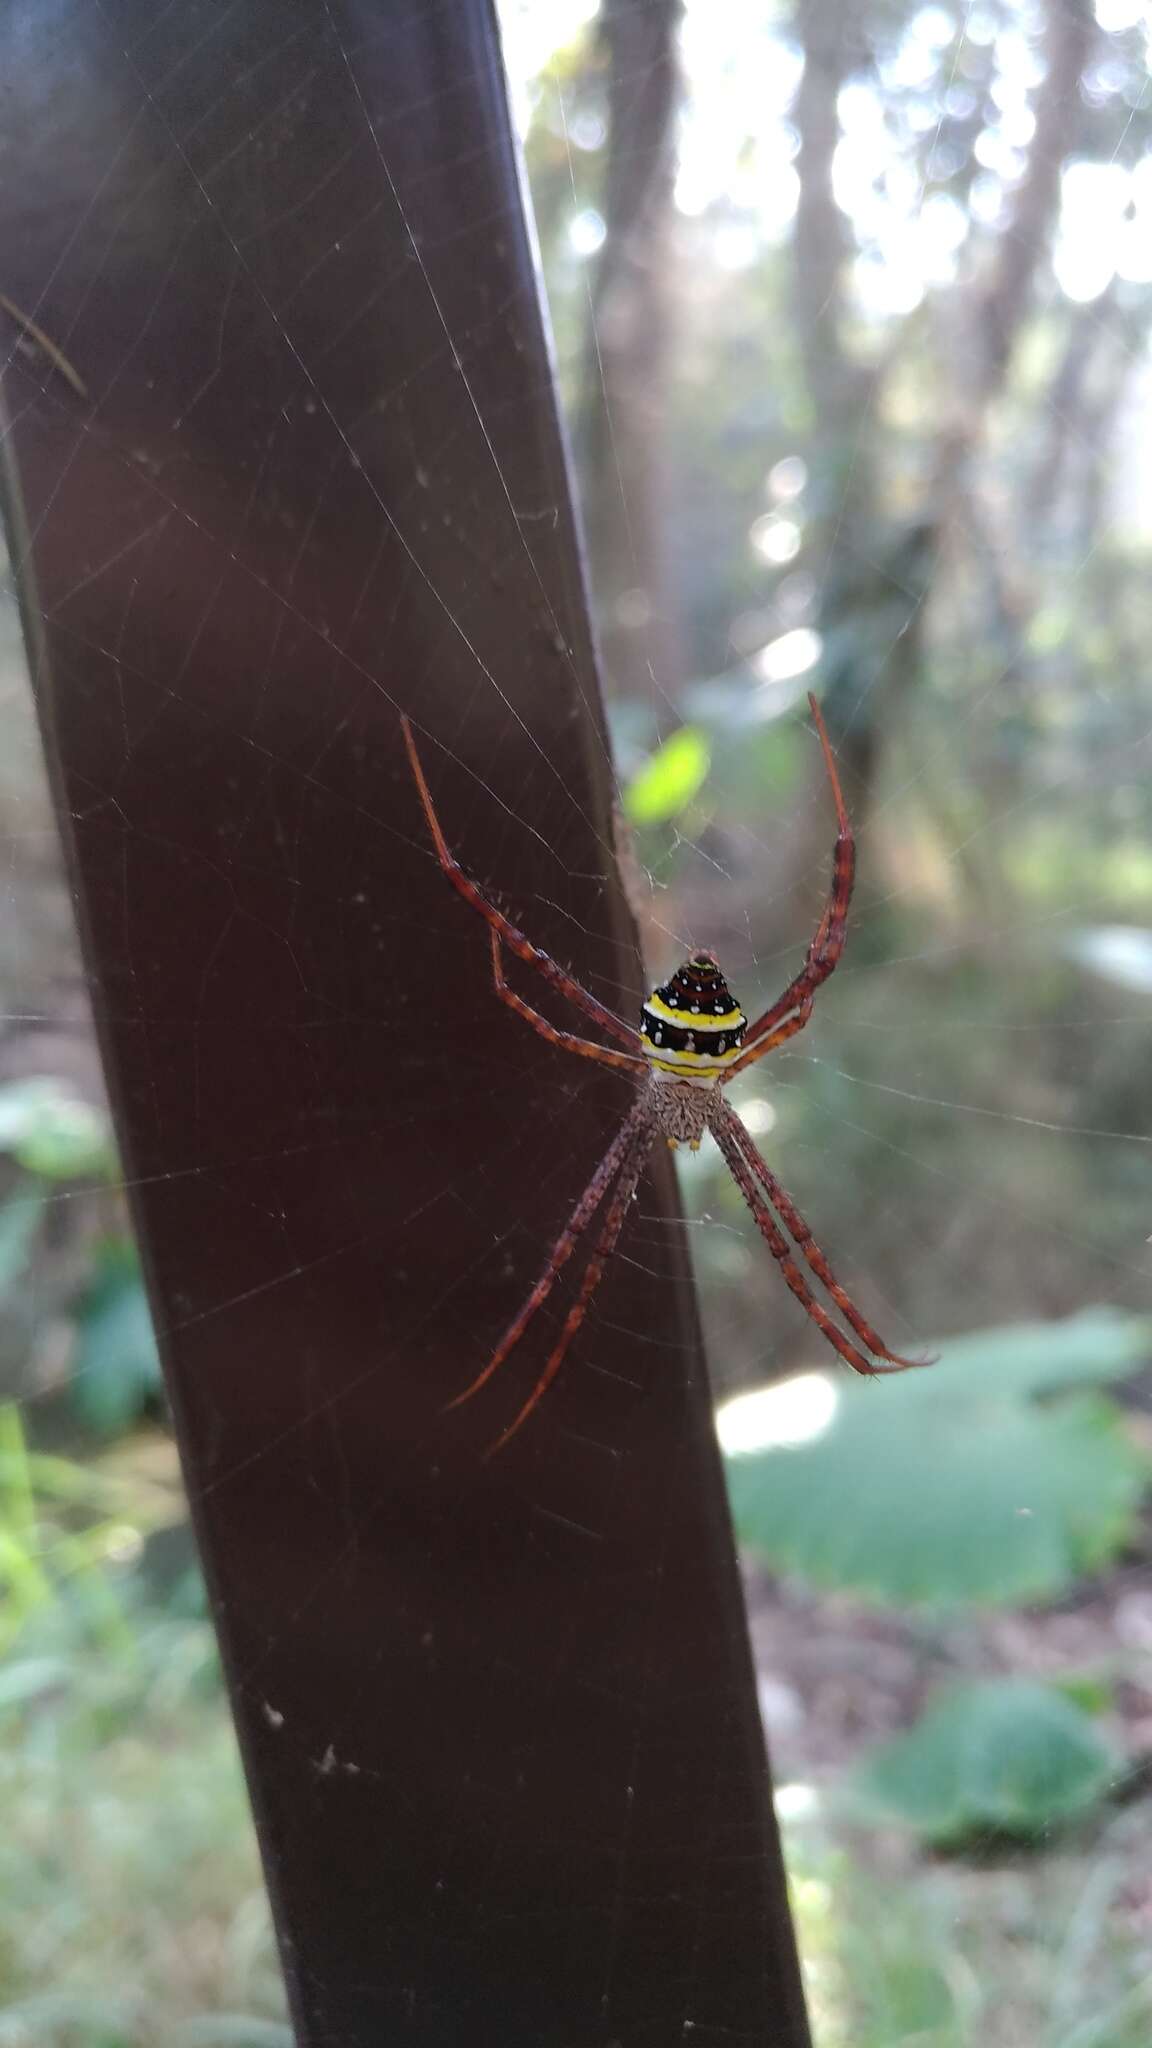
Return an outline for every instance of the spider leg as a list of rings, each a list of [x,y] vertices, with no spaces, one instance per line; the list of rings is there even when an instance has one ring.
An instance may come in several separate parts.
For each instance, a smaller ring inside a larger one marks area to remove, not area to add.
[[[833,872],[827,903],[801,970],[774,1004],[750,1025],[743,1041],[748,1051],[803,1006],[836,968],[843,950],[847,916],[855,875],[855,843],[824,721],[815,697],[809,694],[809,705],[819,736],[836,809],[838,827],[833,856]]]
[[[550,1253],[545,1267],[523,1306],[506,1330],[489,1361],[469,1386],[446,1405],[447,1410],[456,1408],[471,1398],[486,1384],[519,1341],[528,1325],[547,1297],[582,1233],[586,1229],[627,1156],[648,1116],[648,1101],[642,1096],[636,1103],[597,1168]]]
[[[533,1390],[515,1418],[484,1454],[486,1460],[496,1454],[521,1428],[547,1391],[584,1319],[607,1262],[617,1243],[650,1149],[653,1129],[643,1128],[622,1170],[582,1281],[578,1297],[568,1313],[560,1335]]]
[[[804,1029],[809,1020],[813,1005],[813,998],[810,994],[802,1002],[796,1014],[741,1054],[740,1058],[727,1068],[722,1077],[722,1085],[726,1085],[737,1074]]]
[[[790,1290],[827,1340],[851,1368],[860,1375],[871,1377],[907,1370],[912,1361],[877,1364],[869,1360],[848,1339],[816,1299],[795,1261],[789,1244],[759,1188],[727,1119],[732,1113],[711,1120],[711,1129],[727,1165],[776,1261]]]
[[[641,1035],[602,1004],[500,912],[462,870],[449,849],[437,816],[408,718],[402,715],[401,724],[410,765],[441,869],[465,901],[478,911],[514,954],[534,967],[555,987],[602,1028],[632,1049],[642,1045]]]
[[[527,1022],[543,1037],[555,1046],[625,1071],[643,1071],[648,1064],[642,1056],[614,1051],[553,1026],[512,989],[503,978],[502,940],[498,931],[492,927],[490,935],[494,981],[497,996]]]
[[[748,1166],[761,1184],[769,1202],[811,1269],[817,1276],[851,1328],[874,1355],[889,1362],[889,1369],[901,1370],[912,1369],[935,1361],[907,1359],[889,1349],[855,1306],[834,1274],[829,1261],[816,1243],[810,1228],[786,1191],[772,1173],[739,1117],[729,1104],[722,1102],[718,1106],[719,1117],[741,1151]]]

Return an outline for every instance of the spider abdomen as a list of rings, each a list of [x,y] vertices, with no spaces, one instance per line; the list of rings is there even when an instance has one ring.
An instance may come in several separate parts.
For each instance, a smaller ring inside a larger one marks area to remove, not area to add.
[[[709,954],[697,953],[683,963],[667,983],[653,990],[642,1007],[640,1026],[646,1055],[657,1072],[683,1080],[712,1082],[737,1060],[748,1021],[731,993],[716,960]]]

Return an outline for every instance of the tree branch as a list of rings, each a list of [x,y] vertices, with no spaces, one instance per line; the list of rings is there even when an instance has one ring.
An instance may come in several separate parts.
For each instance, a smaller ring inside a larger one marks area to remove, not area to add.
[[[968,337],[965,419],[960,422],[961,442],[968,444],[979,435],[987,406],[1002,391],[1019,335],[1032,300],[1037,272],[1050,243],[1059,208],[1061,169],[1066,156],[1079,102],[1079,86],[1096,31],[1090,0],[1047,0],[1047,69],[1034,106],[1036,123],[1024,176],[1017,189],[1011,215],[998,240],[990,269],[975,297]]]

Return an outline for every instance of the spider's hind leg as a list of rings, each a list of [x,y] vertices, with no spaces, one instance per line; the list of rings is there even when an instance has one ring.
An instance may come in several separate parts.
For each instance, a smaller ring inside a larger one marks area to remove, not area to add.
[[[491,1358],[469,1386],[445,1405],[448,1410],[459,1406],[473,1397],[489,1380],[512,1351],[548,1295],[584,1230],[588,1227],[618,1174],[628,1160],[649,1117],[647,1095],[639,1098],[602,1159],[550,1253],[544,1269],[520,1311],[507,1328]]]
[[[719,1148],[787,1284],[811,1320],[850,1367],[864,1377],[880,1376],[930,1365],[933,1359],[907,1359],[890,1351],[847,1296],[797,1209],[766,1165],[737,1115],[721,1096],[711,1107],[708,1122]],[[807,1264],[817,1276],[848,1324],[874,1357],[866,1357],[842,1332],[813,1294],[792,1254],[793,1249],[773,1210],[787,1226]]]
[[[548,1389],[584,1319],[607,1263],[616,1246],[650,1149],[652,1131],[641,1126],[639,1134],[621,1168],[618,1180],[591,1257],[586,1268],[577,1299],[569,1311],[559,1337],[532,1392],[514,1419],[484,1455],[489,1458],[502,1448],[527,1420]]]

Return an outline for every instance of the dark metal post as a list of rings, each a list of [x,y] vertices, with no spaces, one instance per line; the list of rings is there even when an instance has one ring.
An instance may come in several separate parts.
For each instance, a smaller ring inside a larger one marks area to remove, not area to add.
[[[492,999],[485,936],[436,871],[399,745],[398,711],[411,710],[457,851],[596,992],[631,1009],[641,990],[633,933],[612,860],[612,794],[568,488],[492,17],[480,0],[253,0],[159,8],[144,0],[62,3],[0,16],[9,174],[0,188],[0,286],[25,319],[4,321],[9,508],[33,659],[120,1130],[301,2042],[359,2048],[658,2048],[807,2041],[695,1314],[669,1171],[648,1179],[593,1321],[534,1424],[488,1466],[479,1457],[540,1363],[529,1355],[458,1414],[440,1412],[483,1362],[627,1102],[627,1083],[552,1051]]]

